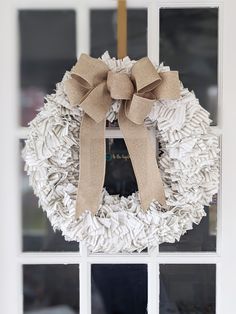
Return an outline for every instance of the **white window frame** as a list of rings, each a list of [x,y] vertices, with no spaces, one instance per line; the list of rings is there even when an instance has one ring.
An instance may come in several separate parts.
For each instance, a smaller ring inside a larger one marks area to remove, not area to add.
[[[234,224],[236,220],[236,212],[233,201],[234,190],[232,182],[236,174],[235,157],[236,147],[232,130],[236,120],[236,113],[234,101],[234,71],[236,70],[235,51],[236,46],[232,32],[236,25],[235,17],[236,5],[233,0],[216,1],[190,0],[175,1],[135,0],[128,0],[128,8],[146,8],[148,13],[148,56],[153,60],[158,61],[159,49],[159,11],[161,7],[184,8],[219,7],[219,37],[218,58],[219,90],[218,125],[212,129],[222,138],[222,185],[219,194],[224,196],[218,198],[217,227],[217,252],[159,252],[157,248],[148,253],[132,254],[89,254],[85,245],[80,245],[80,252],[45,252],[23,253],[21,249],[21,204],[18,143],[20,139],[25,138],[27,130],[19,127],[19,99],[18,46],[17,9],[74,9],[78,16],[76,28],[77,32],[77,56],[82,52],[89,52],[89,9],[116,8],[116,0],[49,0],[45,1],[35,0],[9,0],[1,4],[0,19],[0,42],[5,44],[0,49],[0,57],[1,72],[5,74],[1,79],[1,96],[2,94],[0,133],[1,140],[0,185],[1,214],[0,225],[0,301],[2,313],[7,314],[23,314],[23,308],[22,265],[33,264],[78,264],[80,271],[80,314],[91,314],[91,264],[105,263],[110,264],[148,264],[148,314],[159,314],[159,264],[216,264],[216,314],[233,314],[236,303],[234,295],[234,284],[232,277],[234,270],[235,253],[231,252],[235,243]],[[108,138],[118,138],[122,137],[119,131],[109,129],[106,134]]]

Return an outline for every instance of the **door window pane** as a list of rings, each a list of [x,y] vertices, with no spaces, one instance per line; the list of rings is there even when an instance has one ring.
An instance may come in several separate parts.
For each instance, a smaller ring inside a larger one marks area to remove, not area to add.
[[[117,34],[116,25],[117,15],[116,10],[106,9],[108,10],[93,9],[95,10],[91,10],[90,17],[90,26],[91,32],[90,36],[91,48],[91,55],[94,57],[100,57],[107,49],[111,57],[115,57],[117,52]],[[128,9],[127,14],[127,44],[128,54],[130,58],[134,59],[138,59],[147,55],[147,11],[144,9]]]
[[[176,9],[168,8],[164,8],[160,10],[160,61],[171,67],[172,70],[179,70],[181,79],[184,85],[195,92],[200,101],[201,105],[209,111],[214,125],[217,123],[217,116],[218,90],[217,81],[218,45],[218,8],[180,8]]]
[[[21,160],[21,197],[22,201],[21,205],[22,207],[22,237],[23,251],[79,251],[79,243],[72,241],[70,242],[66,241],[59,231],[54,231],[48,219],[46,214],[38,204],[38,198],[34,194],[32,189],[29,184],[29,179],[24,169],[24,164]],[[23,140],[21,143],[21,150],[23,146]]]
[[[104,185],[109,194],[113,195],[118,194],[121,196],[127,196],[137,191],[137,184],[130,159],[124,139],[106,139],[106,170],[105,181]]]
[[[20,77],[21,99],[21,125],[26,126],[28,122],[32,120],[36,114],[36,110],[40,108],[43,104],[45,94],[52,93],[55,88],[55,84],[61,80],[65,71],[70,69],[76,60],[75,13],[73,10],[19,10],[19,17],[20,45]]]
[[[24,314],[79,314],[79,265],[23,265],[23,281],[24,303]]]
[[[206,206],[205,209],[207,216],[202,218],[202,220],[199,225],[193,224],[193,230],[188,230],[186,234],[181,237],[179,242],[171,243],[164,243],[159,246],[161,252],[180,251],[216,251],[216,237],[217,215],[217,194],[213,198],[212,204],[210,206]]]
[[[216,272],[216,265],[192,265],[194,264],[186,265],[169,265],[160,265],[160,314],[165,314],[169,313],[176,314],[215,314]]]
[[[92,267],[92,314],[129,314],[133,313],[138,314],[147,314],[147,265],[138,265],[134,264],[130,265],[107,264],[101,265],[95,263]]]

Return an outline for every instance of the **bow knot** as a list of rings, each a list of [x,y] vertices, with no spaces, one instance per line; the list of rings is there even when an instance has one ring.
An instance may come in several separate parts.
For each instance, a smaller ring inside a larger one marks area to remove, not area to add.
[[[105,159],[104,155],[105,147],[105,128],[106,116],[112,103],[112,99],[119,100],[123,100],[118,117],[119,125],[124,137],[131,159],[139,190],[141,205],[143,209],[147,209],[153,200],[158,200],[160,204],[165,205],[165,196],[162,182],[156,160],[155,151],[149,136],[148,131],[144,125],[144,120],[149,113],[154,102],[158,99],[176,99],[180,97],[180,86],[177,71],[170,71],[159,74],[147,57],[141,59],[134,64],[131,70],[131,75],[121,72],[112,72],[104,62],[98,59],[93,58],[83,53],[71,71],[71,78],[65,82],[65,91],[72,106],[80,106],[84,110],[84,114],[80,130],[80,170],[79,183],[76,204],[76,212],[77,218],[85,210],[90,210],[96,212],[101,201],[101,194],[104,182],[105,166]]]
[[[128,75],[129,74],[119,72],[117,73],[110,71],[108,71],[107,82],[107,86],[110,93],[111,98],[117,100],[129,100],[131,99],[134,92],[134,88],[133,83]]]

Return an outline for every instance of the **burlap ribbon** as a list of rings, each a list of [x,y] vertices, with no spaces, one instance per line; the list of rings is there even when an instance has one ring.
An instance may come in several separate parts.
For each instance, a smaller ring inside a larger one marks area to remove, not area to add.
[[[105,131],[106,115],[111,105],[113,99],[119,99],[123,100],[118,116],[119,125],[124,137],[131,160],[137,182],[142,207],[145,211],[153,200],[157,200],[160,204],[165,205],[165,197],[163,185],[156,159],[155,147],[152,142],[149,133],[144,124],[144,119],[149,113],[155,100],[160,99],[178,99],[180,96],[180,88],[178,72],[172,71],[158,73],[150,61],[147,57],[143,58],[136,62],[132,68],[131,77],[124,73],[115,73],[109,70],[106,64],[100,60],[91,57],[83,53],[71,71],[71,78],[65,82],[65,91],[72,106],[79,106],[84,110],[84,114],[81,125],[80,132],[80,168],[78,188],[76,203],[76,217],[78,218],[85,210],[89,210],[95,213],[99,207],[101,202],[101,198],[105,174]]]

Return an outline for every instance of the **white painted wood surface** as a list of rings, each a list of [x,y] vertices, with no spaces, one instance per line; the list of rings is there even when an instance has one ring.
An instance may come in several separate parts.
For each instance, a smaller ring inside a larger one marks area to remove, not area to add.
[[[116,1],[112,0],[46,0],[10,0],[1,2],[0,19],[0,40],[1,44],[0,55],[1,83],[1,114],[0,133],[1,143],[0,166],[0,196],[1,204],[0,237],[0,303],[1,313],[8,314],[23,314],[22,265],[27,264],[78,264],[80,268],[80,314],[91,314],[91,263],[136,263],[146,263],[148,267],[148,306],[149,314],[159,314],[159,264],[165,263],[174,264],[217,264],[217,289],[216,293],[217,301],[217,314],[234,314],[236,306],[235,290],[236,236],[235,228],[236,220],[235,190],[236,164],[235,160],[236,150],[235,130],[236,114],[235,96],[236,44],[234,33],[236,26],[236,2],[232,0],[217,1],[189,0],[175,1],[161,0],[163,1],[127,0],[129,8],[148,8],[148,54],[150,58],[158,61],[159,31],[158,11],[160,7],[219,7],[219,125],[213,129],[218,134],[222,136],[222,193],[218,207],[217,246],[217,252],[171,253],[160,253],[156,250],[147,253],[126,255],[126,254],[111,255],[97,254],[89,255],[86,248],[82,246],[79,253],[62,252],[34,253],[21,253],[21,209],[18,146],[18,140],[26,136],[26,128],[18,128],[19,114],[18,47],[17,9],[21,8],[28,9],[75,9],[78,15],[77,30],[77,54],[84,52],[89,52],[89,10],[93,8],[116,8]],[[121,137],[120,131],[107,130],[107,137]]]

